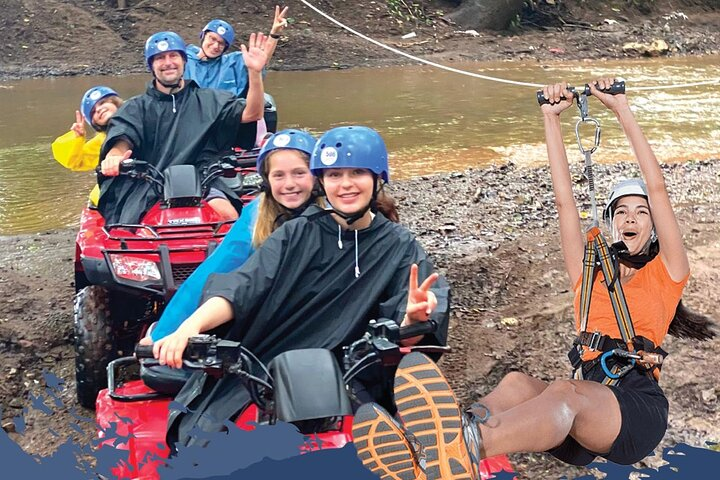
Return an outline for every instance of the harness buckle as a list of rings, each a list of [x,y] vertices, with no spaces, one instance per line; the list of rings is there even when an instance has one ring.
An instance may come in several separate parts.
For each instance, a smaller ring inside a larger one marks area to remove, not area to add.
[[[599,346],[603,336],[600,332],[596,331],[591,334],[591,335],[590,339],[587,345],[590,351],[597,351],[599,348]]]

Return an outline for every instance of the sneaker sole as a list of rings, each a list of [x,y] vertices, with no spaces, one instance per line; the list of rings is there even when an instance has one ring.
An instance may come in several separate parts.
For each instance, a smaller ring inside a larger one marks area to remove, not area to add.
[[[366,468],[374,473],[384,480],[426,480],[425,475],[418,466],[414,452],[403,431],[396,424],[385,410],[374,404],[364,404],[359,408],[354,417],[353,424],[353,437],[358,456]]]
[[[424,448],[426,457],[426,474],[428,480],[476,480],[476,475],[473,469],[463,435],[461,412],[456,398],[449,384],[437,365],[424,354],[414,352],[404,356],[395,374],[394,393],[398,412],[407,430],[414,435]]]

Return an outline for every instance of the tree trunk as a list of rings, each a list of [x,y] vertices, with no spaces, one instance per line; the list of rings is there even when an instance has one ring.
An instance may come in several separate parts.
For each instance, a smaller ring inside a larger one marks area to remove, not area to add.
[[[524,4],[524,0],[463,0],[458,8],[444,17],[449,20],[466,29],[483,30],[504,30],[508,28],[513,20],[521,13]]]

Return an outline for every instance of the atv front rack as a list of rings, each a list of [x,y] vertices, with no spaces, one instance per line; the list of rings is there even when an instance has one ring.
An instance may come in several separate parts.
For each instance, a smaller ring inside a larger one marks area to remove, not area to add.
[[[189,224],[185,224],[154,226],[139,224],[112,224],[103,226],[102,231],[107,235],[108,239],[122,242],[135,241],[162,241],[188,239],[195,235],[202,236],[210,236],[214,238],[221,238],[225,236],[225,233],[218,233],[223,226],[234,224],[235,220],[229,220],[220,222]],[[117,230],[134,231],[135,236],[129,237],[112,235]],[[147,232],[148,236],[143,236],[143,232]]]

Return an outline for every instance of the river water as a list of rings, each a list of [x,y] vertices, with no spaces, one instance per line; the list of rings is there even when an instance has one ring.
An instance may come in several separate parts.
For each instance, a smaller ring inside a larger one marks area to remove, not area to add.
[[[265,88],[277,98],[281,128],[302,127],[319,134],[335,125],[368,124],[382,133],[389,147],[393,180],[508,162],[524,165],[542,165],[546,160],[541,119],[533,88],[504,85],[423,66],[408,66],[308,72],[269,72]],[[74,77],[20,80],[0,84],[0,235],[37,232],[75,225],[95,177],[89,172],[68,172],[51,158],[50,143],[70,128],[82,93],[95,84],[111,85],[125,98],[143,92],[148,74],[122,77]],[[657,86],[715,79],[719,77],[720,56],[667,59],[560,63],[510,62],[455,64],[456,68],[491,76],[542,84],[564,79],[575,85],[599,76],[622,76],[627,81],[631,103],[660,160],[668,162],[720,158],[720,85],[687,88],[632,92],[632,86]],[[602,123],[602,145],[593,158],[600,162],[616,162],[633,158],[616,121],[595,99],[590,100],[590,113]],[[565,135],[570,161],[581,161],[574,138],[575,108],[565,113]]]

